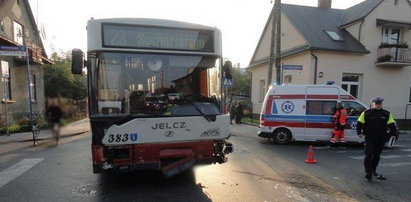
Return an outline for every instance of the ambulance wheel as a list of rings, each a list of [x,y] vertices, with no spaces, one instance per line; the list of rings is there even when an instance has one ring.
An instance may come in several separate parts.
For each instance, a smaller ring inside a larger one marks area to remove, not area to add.
[[[287,129],[282,128],[280,129],[275,130],[273,136],[274,134],[274,139],[277,144],[285,144],[289,143],[292,137],[291,132]]]

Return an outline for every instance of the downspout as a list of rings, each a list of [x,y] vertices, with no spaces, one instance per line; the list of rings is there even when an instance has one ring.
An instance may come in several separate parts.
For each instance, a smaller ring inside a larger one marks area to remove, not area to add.
[[[318,84],[317,83],[317,76],[318,62],[318,58],[315,54],[314,55],[312,50],[311,49],[311,54],[314,58],[315,59],[314,68],[314,85]]]
[[[358,40],[361,44],[361,34],[362,26],[365,21],[365,19],[363,19],[359,27]]]

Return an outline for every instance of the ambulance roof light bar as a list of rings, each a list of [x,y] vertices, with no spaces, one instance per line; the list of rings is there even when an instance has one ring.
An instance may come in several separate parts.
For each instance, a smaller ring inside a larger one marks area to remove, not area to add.
[[[327,81],[326,80],[325,85],[334,85],[335,83],[335,81]]]

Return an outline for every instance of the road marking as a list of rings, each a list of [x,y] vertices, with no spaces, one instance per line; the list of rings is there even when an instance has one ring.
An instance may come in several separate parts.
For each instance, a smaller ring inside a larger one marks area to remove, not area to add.
[[[24,173],[25,172],[30,169],[37,164],[41,162],[44,158],[28,158],[30,159],[25,159],[0,172],[0,188]]]
[[[401,151],[410,152],[411,152],[411,149],[401,149]]]
[[[380,158],[385,159],[400,158],[410,158],[411,156],[411,155],[384,155],[380,156]],[[364,156],[349,156],[349,158],[353,159],[360,160],[364,159]]]
[[[380,164],[380,166],[385,167],[393,167],[406,166],[411,165],[411,162],[400,162],[398,163],[386,163]]]
[[[351,159],[361,160],[364,159],[364,156],[350,156]]]

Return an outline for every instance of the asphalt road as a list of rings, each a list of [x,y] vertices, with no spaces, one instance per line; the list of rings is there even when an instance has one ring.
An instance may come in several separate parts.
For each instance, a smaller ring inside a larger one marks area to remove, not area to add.
[[[315,144],[314,152],[317,164],[304,164],[309,143],[296,143],[288,145],[279,145],[269,144],[266,140],[256,137],[256,127],[244,125],[234,125],[231,130],[233,134],[231,140],[235,147],[235,152],[229,155],[229,160],[226,164],[204,166],[198,167],[167,180],[158,172],[145,172],[96,175],[92,173],[90,150],[90,135],[86,134],[64,137],[59,145],[55,145],[51,140],[43,140],[39,147],[24,146],[19,149],[2,152],[0,144],[0,201],[188,201],[409,201],[411,197],[411,175],[409,171],[411,167],[411,137],[403,136],[403,140],[398,142],[398,147],[384,151],[379,171],[386,176],[389,180],[367,182],[363,177],[362,150],[359,146],[352,146],[344,148],[331,148],[323,144]]]

